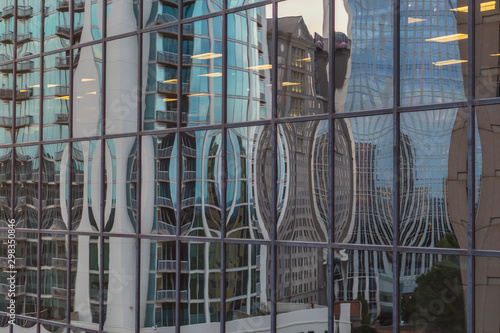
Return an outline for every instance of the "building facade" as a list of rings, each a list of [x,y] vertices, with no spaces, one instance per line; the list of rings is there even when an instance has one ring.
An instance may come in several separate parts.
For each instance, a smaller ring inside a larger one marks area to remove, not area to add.
[[[497,332],[500,324],[495,305],[499,294],[500,258],[495,233],[500,215],[496,213],[498,166],[496,149],[498,93],[498,1],[426,0],[288,0],[282,1],[260,0],[1,0],[0,9],[0,255],[0,331],[177,332],[347,332],[366,325],[377,331],[462,332]],[[9,221],[15,221],[15,264],[9,244]]]

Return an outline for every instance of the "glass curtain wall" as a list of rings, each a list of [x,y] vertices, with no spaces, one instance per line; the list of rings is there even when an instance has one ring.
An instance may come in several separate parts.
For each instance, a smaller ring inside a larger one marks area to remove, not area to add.
[[[499,138],[500,0],[0,0],[0,332],[7,332],[266,332],[498,332],[500,286],[500,167]],[[9,224],[15,225],[15,264],[10,263]]]

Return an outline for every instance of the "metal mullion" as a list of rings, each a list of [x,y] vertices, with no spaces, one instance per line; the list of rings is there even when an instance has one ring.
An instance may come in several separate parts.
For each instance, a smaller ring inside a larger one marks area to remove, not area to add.
[[[137,99],[137,131],[136,136],[137,144],[136,155],[137,163],[136,194],[137,202],[136,221],[137,225],[136,230],[136,282],[135,286],[136,290],[136,299],[135,305],[136,309],[135,324],[135,331],[140,333],[141,325],[141,309],[141,248],[142,244],[140,236],[142,231],[142,220],[141,216],[142,212],[142,186],[141,182],[142,176],[142,136],[139,134],[142,128],[142,73],[143,69],[142,65],[143,59],[143,34],[140,32],[143,26],[143,0],[138,0],[138,24],[139,28],[138,37],[138,58]]]
[[[14,3],[14,15],[13,19],[14,21],[13,28],[14,32],[13,49],[13,54],[12,91],[13,95],[12,104],[12,116],[11,139],[11,143],[16,144],[16,125],[15,127],[16,122],[17,108],[16,109],[17,89],[17,68],[16,64],[17,54],[17,10],[18,4],[16,0]],[[15,178],[16,156],[16,151],[15,145],[12,149],[11,172],[11,218],[15,220],[15,206],[16,202],[15,197]],[[37,287],[39,290],[38,280],[37,282]],[[12,333],[12,327],[11,330]]]
[[[103,191],[106,182],[105,175],[106,166],[105,162],[106,156],[106,139],[105,137],[106,131],[106,68],[107,54],[105,37],[107,37],[107,0],[103,0],[102,5],[102,45],[102,61],[101,84],[101,112],[102,116],[101,123],[101,132],[100,136],[101,152],[101,164],[100,187],[101,191],[100,210],[100,220],[99,241],[99,245],[101,249],[99,253],[99,325],[99,331],[102,332],[104,325],[104,265],[105,243],[103,234],[105,226],[105,197],[106,193]]]
[[[491,257],[500,258],[500,251],[496,250],[472,250],[472,255],[477,256],[487,257]]]
[[[400,106],[398,109],[400,113],[405,112],[411,112],[432,111],[446,109],[458,108],[467,106],[467,101],[465,100],[463,101],[455,102],[451,102],[435,104],[429,104],[419,105],[411,106],[413,105],[405,106]]]
[[[12,138],[11,142],[16,143],[16,127],[17,109],[16,105],[17,99],[17,37],[17,29],[18,2],[14,0],[14,12],[13,21],[14,19],[13,28],[14,32],[13,49],[13,85],[12,94],[13,92],[12,109],[12,117],[13,121],[11,131]],[[15,217],[15,206],[16,202],[15,197],[15,177],[16,155],[15,147],[12,150],[11,190],[11,213],[13,220]],[[39,307],[40,301],[40,289],[41,283],[38,277],[40,273],[40,263],[37,259],[37,314],[36,318],[39,319],[40,315]],[[40,333],[40,324],[37,322],[37,333]],[[13,325],[9,325],[9,329],[10,333],[13,333]],[[37,251],[37,256],[41,256],[38,246]],[[37,229],[38,231],[39,225]],[[38,240],[40,240],[39,236]]]
[[[221,181],[222,185],[221,198],[221,274],[220,303],[220,333],[226,333],[226,309],[225,304],[227,295],[226,294],[226,245],[224,241],[226,237],[227,209],[226,205],[227,187],[227,136],[228,136],[226,127],[227,119],[227,65],[228,61],[227,54],[227,46],[228,42],[227,38],[228,34],[227,32],[228,28],[227,10],[228,2],[227,0],[223,0],[222,19],[222,96],[221,107],[222,105],[221,126],[222,135],[221,142]]]
[[[468,88],[467,104],[468,114],[468,125],[467,129],[468,143],[467,152],[468,156],[467,161],[467,188],[468,210],[468,243],[467,248],[468,252],[467,259],[467,304],[468,309],[467,314],[467,333],[475,333],[475,259],[473,252],[475,245],[475,220],[476,216],[475,197],[475,127],[476,121],[475,108],[472,102],[475,98],[475,25],[476,3],[479,7],[479,1],[472,0],[468,0],[468,65],[468,80],[467,84]]]
[[[335,150],[335,119],[333,115],[335,112],[335,40],[335,10],[334,1],[329,1],[329,33],[328,54],[329,62],[328,72],[329,76],[328,103],[328,124],[329,128],[328,145],[328,193],[330,193],[328,203],[328,219],[329,233],[327,241],[328,245],[327,288],[328,320],[328,331],[332,333],[335,332],[335,318],[334,305],[335,301],[334,280],[334,263],[335,249],[332,245],[335,241]]]
[[[392,212],[393,216],[393,232],[392,255],[393,259],[392,268],[393,277],[392,292],[393,309],[392,316],[393,325],[392,332],[399,333],[400,318],[399,320],[400,310],[399,295],[400,291],[399,284],[399,273],[400,261],[398,249],[399,239],[400,207],[400,179],[401,175],[400,164],[400,115],[399,111],[400,103],[400,49],[401,45],[400,36],[400,0],[393,0],[393,38],[394,42],[393,57],[393,150],[393,179],[392,200],[393,208]]]
[[[278,36],[278,7],[277,0],[273,0],[272,9],[272,57],[271,61],[272,67],[271,75],[272,89],[272,116],[271,120],[272,132],[272,176],[271,187],[272,191],[271,214],[271,272],[270,276],[271,304],[271,325],[270,329],[271,333],[277,333],[277,294],[276,290],[277,272],[277,247],[276,243],[277,235],[277,223],[278,219],[277,210],[278,189],[277,185],[278,169],[278,152],[277,127],[276,120],[278,115],[277,90],[278,72],[277,68]]]
[[[474,107],[475,106],[489,105],[500,104],[500,97],[496,97],[494,98],[475,99],[473,99],[472,98],[471,103]],[[474,84],[475,86],[475,83]]]
[[[39,168],[38,173],[39,175],[37,193],[38,197],[37,218],[37,240],[38,244],[37,249],[37,286],[42,277],[41,271],[42,249],[43,244],[41,231],[42,229],[43,202],[42,198],[43,176],[43,156],[42,151],[43,147],[41,143],[43,140],[43,112],[44,90],[44,64],[42,55],[41,54],[36,57],[40,59],[40,75],[39,80],[40,90],[39,113],[39,131],[38,154],[39,161],[38,168]],[[36,329],[37,333],[40,333],[40,324],[38,321],[41,316],[41,288],[37,288],[36,313],[37,322]],[[41,0],[41,20],[40,35],[41,41],[40,52],[42,53],[44,49],[44,20],[45,16],[43,13],[45,6],[45,0]],[[17,68],[17,62],[12,66]],[[14,37],[17,41],[17,32]]]
[[[182,1],[178,1],[178,19],[176,23],[178,34],[177,39],[178,43],[177,58],[181,60],[177,64],[177,124],[176,128],[177,144],[176,185],[176,194],[177,198],[176,209],[176,234],[175,238],[176,248],[176,263],[175,282],[176,288],[175,313],[175,332],[180,333],[181,321],[180,311],[181,304],[180,300],[181,294],[181,250],[182,244],[179,238],[181,234],[181,225],[182,221],[181,217],[182,203],[182,140],[181,132],[179,130],[182,126],[182,75],[183,35],[183,26],[181,22],[183,14],[183,5]]]
[[[68,331],[71,323],[71,279],[72,239],[71,230],[72,232],[72,214],[73,194],[72,196],[73,188],[72,183],[73,159],[72,155],[73,147],[71,140],[73,136],[73,100],[74,80],[73,76],[74,72],[73,70],[74,64],[73,53],[73,47],[69,51],[69,117],[68,115],[69,123],[67,144],[68,150],[68,165],[64,167],[68,170],[69,167],[68,182],[69,180],[68,204],[67,211],[68,217],[67,238],[68,244],[66,252],[67,259],[66,276],[67,279],[66,284],[67,291],[66,300],[67,304],[66,315],[66,328]],[[70,45],[73,46],[74,42],[73,34],[74,16],[74,7],[73,1],[69,1],[69,8],[70,30]]]
[[[459,248],[445,248],[423,247],[418,247],[402,246],[398,246],[398,252],[410,253],[429,254],[441,254],[446,255],[465,256],[469,253],[467,249]]]

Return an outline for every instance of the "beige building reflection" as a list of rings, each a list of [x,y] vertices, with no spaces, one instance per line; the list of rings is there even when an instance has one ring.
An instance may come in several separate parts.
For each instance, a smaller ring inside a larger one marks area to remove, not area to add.
[[[500,114],[496,105],[476,107],[476,154],[475,159],[476,177],[475,181],[476,185],[475,202],[476,207],[475,232],[475,250],[500,250],[500,204],[498,206],[500,189],[500,153],[497,149],[500,145]],[[498,1],[481,2],[477,1],[475,10],[476,48],[475,79],[476,85],[475,98],[491,98],[500,96],[499,83],[500,67],[499,63],[500,49],[500,7]],[[461,248],[468,248],[468,214],[466,202],[468,193],[467,182],[468,115],[465,107],[458,112],[451,139],[449,159],[448,191],[453,194],[448,197],[450,217]],[[500,266],[497,258],[482,257],[475,260],[475,332],[499,332],[500,318],[497,314],[498,302],[500,298]],[[468,5],[466,0],[459,0],[457,4],[457,12],[458,32],[467,34],[467,22]],[[461,59],[468,59],[468,44],[466,39],[459,42]],[[467,67],[468,62],[463,64],[464,83],[469,79]],[[466,261],[462,259],[462,266],[466,265]],[[464,284],[465,296],[468,288]],[[466,281],[464,272],[461,280]]]

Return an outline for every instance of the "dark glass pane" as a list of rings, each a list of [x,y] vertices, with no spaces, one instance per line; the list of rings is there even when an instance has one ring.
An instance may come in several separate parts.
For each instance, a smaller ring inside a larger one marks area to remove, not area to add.
[[[33,174],[38,174],[40,171],[40,162],[38,146],[26,146],[24,147],[17,147],[15,150],[16,155],[15,166],[15,180],[14,187],[15,191],[14,204],[14,217],[16,221],[16,228],[21,228],[38,229],[39,204],[38,187],[38,182],[33,180]]]
[[[467,236],[467,223],[463,224],[457,213],[467,206],[467,200],[463,197],[464,191],[460,191],[458,187],[466,178],[467,172],[457,172],[457,168],[464,168],[465,160],[459,161],[467,149],[467,144],[463,140],[463,131],[458,130],[465,120],[464,110],[450,109],[443,110],[408,113],[401,115],[400,161],[401,165],[401,185],[400,192],[401,245],[406,246],[439,247],[467,247],[467,243],[458,242],[457,237],[462,238]]]
[[[350,323],[357,326],[362,326],[361,330],[372,331],[382,329],[392,330],[393,294],[393,277],[392,272],[393,258],[391,253],[375,251],[347,249],[335,252],[333,260],[333,276],[335,295],[334,311],[335,315],[336,327],[349,327]]]
[[[220,237],[221,225],[221,192],[222,188],[221,179],[221,148],[221,142],[222,136],[220,130],[188,132],[182,134],[182,159],[183,163],[181,179],[182,183],[181,196],[181,218],[182,222],[181,227],[181,234],[190,236],[211,237]]]
[[[140,188],[142,197],[141,208],[141,232],[164,235],[176,235],[177,217],[177,140],[178,136],[174,133],[159,137],[144,136],[142,140],[142,175],[137,178],[137,163],[133,164],[132,169],[130,193],[131,199],[130,204],[135,217],[138,204],[136,194],[138,186],[137,180],[141,181]]]
[[[402,253],[401,258],[400,290],[401,296],[401,330],[405,329],[422,331],[437,330],[444,332],[466,332],[466,298],[467,274],[466,276],[467,258],[453,255],[423,254],[417,253]],[[415,271],[412,267],[417,263],[424,263],[424,265]]]
[[[16,128],[16,142],[35,142],[39,140],[40,116],[40,58],[25,60],[17,63],[17,78],[16,83],[17,89],[15,90],[16,98],[16,120],[15,124]]]
[[[226,225],[226,237],[233,238],[256,239],[270,239],[270,232],[269,217],[264,218],[265,212],[269,212],[269,205],[264,197],[270,192],[266,192],[267,186],[271,186],[271,180],[268,176],[268,171],[263,172],[257,165],[271,165],[270,155],[267,155],[268,143],[267,139],[270,132],[270,126],[247,127],[228,129],[227,150],[227,180],[226,203],[227,218]],[[255,165],[253,161],[259,161]]]
[[[189,325],[204,324],[197,327],[219,331],[221,306],[220,300],[221,288],[221,243],[215,243],[193,242],[185,243],[181,243],[181,267],[178,272],[181,276],[181,288],[180,292],[181,308],[181,331],[189,332],[194,328],[185,327]]]
[[[392,245],[393,240],[392,233],[392,199],[393,177],[392,163],[393,155],[393,129],[392,116],[385,115],[370,117],[348,118],[337,121],[335,125],[337,146],[335,150],[336,161],[342,161],[338,168],[335,168],[335,190],[339,197],[339,201],[335,203],[336,207],[335,232],[335,241],[348,243],[361,244]],[[350,160],[350,155],[354,157]]]

